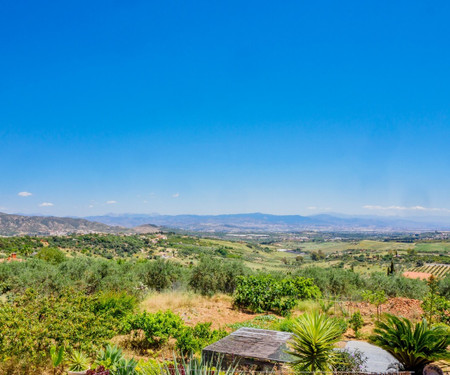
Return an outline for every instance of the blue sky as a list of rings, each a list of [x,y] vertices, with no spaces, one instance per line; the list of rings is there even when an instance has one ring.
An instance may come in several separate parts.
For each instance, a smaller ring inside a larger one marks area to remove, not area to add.
[[[245,1],[204,2],[168,1],[51,1],[27,2],[16,0],[2,2],[0,16],[0,211],[65,215],[89,215],[109,212],[210,213],[265,212],[279,214],[312,214],[325,211],[355,214],[448,215],[450,211],[450,39],[450,2],[385,1],[303,2]]]

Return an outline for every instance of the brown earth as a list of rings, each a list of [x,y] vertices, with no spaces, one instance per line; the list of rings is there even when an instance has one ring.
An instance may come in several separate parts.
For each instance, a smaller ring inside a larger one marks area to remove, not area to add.
[[[413,279],[427,280],[433,275],[431,274],[432,273],[407,271],[408,272],[403,272],[403,276],[408,278]]]
[[[381,305],[381,313],[389,313],[398,316],[405,317],[412,320],[418,320],[423,313],[420,300],[411,299],[400,297],[394,297],[396,298],[391,298],[385,303]],[[370,304],[366,302],[347,302],[346,305],[350,313],[352,313],[358,310],[360,311],[363,317],[375,317],[377,312],[375,306]]]
[[[163,311],[169,309],[182,317],[186,324],[192,326],[198,323],[211,322],[214,329],[221,328],[227,328],[228,325],[253,319],[256,315],[254,314],[233,309],[232,298],[226,295],[216,295],[212,297],[205,297],[190,293],[175,292],[167,293],[154,294],[150,296],[141,304],[141,308],[146,311],[155,312],[159,310]]]

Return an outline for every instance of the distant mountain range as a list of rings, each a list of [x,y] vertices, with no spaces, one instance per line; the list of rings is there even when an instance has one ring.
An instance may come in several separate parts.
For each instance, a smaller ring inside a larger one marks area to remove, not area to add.
[[[21,235],[61,235],[71,233],[109,233],[130,232],[129,228],[107,225],[103,223],[95,222],[89,220],[76,218],[60,217],[34,216],[14,215],[10,214],[0,213],[0,235],[6,236]]]
[[[150,223],[154,225],[191,231],[212,232],[280,232],[314,230],[323,231],[383,231],[387,232],[404,231],[415,231],[450,230],[450,219],[432,221],[418,218],[413,220],[391,217],[363,216],[356,217],[324,214],[310,216],[290,215],[274,215],[258,213],[248,214],[210,215],[167,215],[123,214],[85,217],[86,219],[110,225],[118,225],[131,228],[140,225]]]
[[[226,232],[230,233],[245,232],[268,232],[317,231],[391,232],[450,230],[450,222],[444,218],[434,223],[430,218],[410,220],[388,217],[353,217],[336,214],[332,215],[326,214],[309,216],[291,215],[274,215],[258,213],[221,215],[176,215],[114,214],[81,218],[15,215],[11,214],[0,213],[0,235],[6,236],[19,235],[62,235],[73,233],[151,233],[159,231],[161,227],[177,229],[195,232]]]

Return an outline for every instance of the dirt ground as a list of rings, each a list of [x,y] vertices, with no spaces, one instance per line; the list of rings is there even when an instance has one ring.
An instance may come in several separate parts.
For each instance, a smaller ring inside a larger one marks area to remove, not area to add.
[[[181,316],[187,325],[193,326],[198,323],[211,322],[214,329],[223,328],[227,328],[228,325],[249,320],[257,316],[254,314],[233,309],[231,297],[226,295],[216,295],[210,298],[188,293],[175,293],[165,293],[152,295],[141,304],[141,308],[146,311],[153,312],[170,309],[175,313]]]
[[[212,328],[226,328],[228,325],[253,319],[257,314],[237,310],[233,308],[231,297],[226,295],[216,295],[210,298],[188,293],[174,292],[150,295],[142,304],[141,308],[146,311],[153,312],[170,309],[175,313],[180,315],[188,325],[194,325],[200,322],[212,322]],[[419,320],[423,312],[420,306],[421,301],[412,299],[398,297],[389,299],[386,303],[381,306],[382,313],[388,313],[414,320]],[[366,323],[363,332],[372,327],[372,322],[376,316],[376,307],[365,302],[344,302],[341,309],[338,305],[329,311],[341,316],[343,310],[349,316],[356,311],[360,311]],[[293,314],[298,315],[301,311],[298,311]]]
[[[405,298],[399,297],[394,298],[390,298],[386,303],[381,305],[381,313],[388,313],[399,316],[414,320],[419,320],[423,312],[421,305],[421,301],[419,300]],[[376,307],[365,302],[350,302],[346,304],[347,308],[352,312],[359,310],[363,317],[372,317],[376,315]]]

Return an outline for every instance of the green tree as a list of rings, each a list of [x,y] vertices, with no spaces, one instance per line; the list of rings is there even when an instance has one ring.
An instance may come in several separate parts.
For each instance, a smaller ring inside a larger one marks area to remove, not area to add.
[[[424,312],[424,317],[431,323],[434,321],[444,323],[450,323],[450,301],[440,295],[439,290],[439,284],[437,279],[432,275],[429,279],[427,283],[429,287],[429,291],[423,301],[421,306]]]
[[[394,356],[403,366],[404,370],[409,371],[414,371],[420,374],[424,366],[434,361],[442,359],[450,359],[450,354],[447,349],[450,344],[450,331],[448,327],[441,325],[429,326],[425,318],[414,325],[411,321],[405,318],[400,318],[393,315],[387,314],[385,321],[377,321],[374,333],[370,338],[373,343],[384,349]]]
[[[379,320],[381,315],[381,305],[387,301],[387,298],[383,289],[375,292],[371,291],[366,291],[362,293],[364,300],[376,306],[377,310],[377,320]]]
[[[204,295],[212,295],[219,292],[231,294],[236,288],[237,283],[240,276],[246,275],[249,271],[240,261],[228,261],[221,259],[215,259],[208,257],[202,257],[197,265],[193,267],[191,277],[189,281],[190,287],[196,291]]]
[[[163,259],[158,259],[158,260],[147,262],[142,266],[141,274],[143,279],[144,284],[148,286],[148,287],[157,291],[160,291],[171,288],[175,282],[181,278],[182,271],[180,265],[172,261],[168,261]]]
[[[52,247],[44,247],[38,252],[37,256],[38,258],[46,261],[53,264],[58,264],[64,261],[66,258],[65,254],[60,250],[58,248]]]
[[[321,371],[328,371],[332,370],[336,359],[335,344],[340,340],[343,333],[342,328],[337,324],[335,320],[330,318],[325,315],[315,311],[313,312],[304,314],[295,321],[292,328],[294,335],[290,345],[292,349],[288,352],[295,358],[291,365],[294,370],[299,372],[306,371],[314,372]]]

